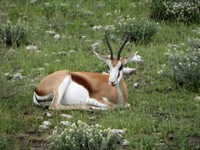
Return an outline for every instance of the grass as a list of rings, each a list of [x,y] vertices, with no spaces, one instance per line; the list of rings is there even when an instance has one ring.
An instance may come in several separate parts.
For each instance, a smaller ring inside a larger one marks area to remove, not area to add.
[[[45,16],[43,8],[44,2],[40,0],[33,4],[24,0],[19,0],[14,2],[10,0],[2,0],[0,3],[1,12],[7,14],[7,18],[14,22],[20,18],[25,20],[29,24],[30,30],[29,42],[38,46],[40,51],[39,53],[27,51],[24,45],[18,47],[14,47],[14,52],[8,53],[9,48],[2,44],[0,46],[0,113],[0,149],[49,149],[50,146],[47,137],[52,133],[52,129],[42,132],[39,131],[38,127],[42,122],[41,116],[52,121],[53,125],[57,125],[62,119],[59,114],[67,113],[73,116],[72,121],[80,120],[85,121],[89,124],[100,124],[104,127],[119,128],[127,128],[127,133],[126,138],[132,143],[126,149],[142,149],[146,150],[153,149],[199,149],[200,145],[200,121],[199,114],[200,106],[199,102],[193,99],[199,94],[181,89],[176,89],[172,83],[166,79],[159,76],[157,72],[166,61],[165,53],[167,49],[167,44],[173,44],[186,43],[188,37],[192,37],[199,36],[191,31],[198,28],[198,25],[193,25],[187,26],[182,24],[158,22],[159,31],[152,39],[149,43],[142,43],[136,46],[132,44],[127,45],[122,53],[123,56],[139,51],[139,53],[146,62],[142,65],[128,64],[128,66],[137,68],[137,73],[133,75],[125,77],[129,93],[129,102],[132,104],[130,109],[120,110],[98,111],[93,113],[81,111],[52,111],[35,106],[32,101],[33,89],[43,77],[57,70],[66,69],[72,71],[86,71],[99,72],[106,70],[106,66],[100,61],[96,57],[91,50],[91,44],[98,42],[99,40],[103,42],[100,48],[105,55],[107,46],[104,41],[104,29],[93,31],[92,27],[96,25],[104,26],[113,24],[119,15],[123,16],[138,17],[148,17],[148,12],[146,0],[138,1],[121,1],[103,0],[96,3],[90,0],[85,1],[81,0],[69,1],[69,10],[66,16],[58,15],[61,12],[57,12],[49,21]],[[20,71],[26,78],[19,81],[6,80],[5,73],[10,72],[15,73]],[[52,29],[63,37],[57,41],[50,35],[45,32]],[[68,52],[75,49],[76,53],[68,55],[59,55],[58,53],[64,51]],[[49,112],[53,115],[52,118],[46,118],[42,114],[45,112]],[[114,48],[118,49],[120,43],[116,41],[111,41]],[[140,82],[141,88],[135,89],[133,85],[136,82]],[[85,12],[88,11],[94,12],[91,15]],[[97,118],[94,120],[89,120],[93,116]],[[44,70],[38,70],[38,68],[44,68]],[[120,14],[115,12],[120,10]],[[87,36],[84,38],[79,38],[82,36]],[[63,2],[59,0],[58,3]]]

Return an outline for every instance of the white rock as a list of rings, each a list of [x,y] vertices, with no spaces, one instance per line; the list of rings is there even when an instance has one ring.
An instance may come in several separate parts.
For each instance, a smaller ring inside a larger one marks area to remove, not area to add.
[[[30,0],[30,3],[34,4],[35,2],[36,4],[37,0]]]
[[[15,80],[21,79],[26,78],[20,74],[22,73],[17,72],[19,73],[17,73],[12,76],[14,80]]]
[[[45,118],[41,116],[40,116],[36,118],[38,119],[36,120],[43,120]]]
[[[40,124],[39,129],[43,130],[47,130],[49,128],[45,125],[41,125]]]
[[[11,53],[16,51],[12,48],[9,48],[8,52]]]
[[[87,37],[85,36],[80,36],[81,39],[85,39]]]
[[[51,55],[57,55],[57,53],[56,52],[52,52]]]
[[[12,77],[11,73],[5,73],[4,76],[8,79],[12,79],[13,75]]]
[[[43,121],[43,123],[42,124],[48,127],[49,126],[51,126],[53,124],[49,121]]]
[[[40,67],[42,68],[37,68],[38,71],[42,71],[46,68]]]
[[[95,120],[96,118],[94,115],[93,117],[89,117],[90,120]]]
[[[133,73],[134,72],[136,72],[136,69],[134,68],[125,67],[124,70],[124,74],[129,75]]]
[[[132,61],[135,62],[144,62],[141,58],[141,56],[136,54],[132,57]]]
[[[127,129],[111,129],[111,132],[114,134],[119,134],[124,135],[126,133]]]
[[[108,14],[107,12],[105,16],[111,16],[112,15],[109,11]]]
[[[85,26],[89,25],[86,23],[81,24],[84,26]]]
[[[38,50],[38,47],[34,45],[30,45],[26,46],[26,49],[31,51],[35,51]]]
[[[74,50],[70,50],[69,53],[76,53],[76,51]]]
[[[49,63],[44,63],[45,66],[49,66]]]
[[[46,112],[42,113],[42,116],[50,118],[52,117],[52,113],[51,115],[49,112]]]
[[[102,26],[100,25],[98,26],[93,26],[92,29],[94,30],[98,30],[102,28]]]
[[[71,122],[67,121],[60,121],[60,124],[66,126],[70,126],[71,124]]]
[[[193,99],[200,102],[200,96],[197,96]]]
[[[58,55],[67,55],[67,52],[63,51],[61,52],[59,52]]]
[[[47,112],[46,111],[45,115],[50,118],[52,117],[52,114],[51,114]]]
[[[46,33],[53,35],[55,35],[57,33],[53,31],[46,31]]]
[[[93,51],[97,50],[100,46],[102,42],[100,41],[97,42],[91,45],[91,47]]]
[[[130,144],[130,142],[126,139],[124,139],[123,143],[122,141],[122,146],[129,146]]]
[[[137,88],[141,87],[140,86],[140,83],[136,82],[138,83],[134,83],[134,87]]]
[[[73,118],[71,115],[65,114],[61,114],[60,116],[68,119]]]
[[[89,15],[90,16],[94,14],[92,11],[88,10],[87,9],[84,13],[85,15]]]
[[[10,75],[10,73],[6,73],[3,75],[8,76]]]
[[[60,35],[59,34],[55,34],[54,37],[54,39],[58,40],[59,38],[60,40]]]
[[[57,59],[56,58],[55,62],[61,62],[61,60]]]

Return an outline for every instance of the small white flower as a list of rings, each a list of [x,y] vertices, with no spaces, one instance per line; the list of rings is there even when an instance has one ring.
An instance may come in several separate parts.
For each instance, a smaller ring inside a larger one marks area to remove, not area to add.
[[[93,26],[92,29],[94,30],[98,30],[102,28],[102,26],[100,25],[98,26]]]

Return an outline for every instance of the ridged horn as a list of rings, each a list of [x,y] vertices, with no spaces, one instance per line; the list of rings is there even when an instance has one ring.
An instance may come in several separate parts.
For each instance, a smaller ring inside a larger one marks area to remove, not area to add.
[[[111,46],[108,40],[107,33],[108,35],[107,31],[105,34],[106,42],[109,48],[110,54],[110,59],[113,60],[113,51]]]
[[[128,41],[129,37],[129,34],[126,39],[121,46],[118,52],[117,59],[118,60],[120,60],[120,56],[121,52],[123,49],[123,48]]]

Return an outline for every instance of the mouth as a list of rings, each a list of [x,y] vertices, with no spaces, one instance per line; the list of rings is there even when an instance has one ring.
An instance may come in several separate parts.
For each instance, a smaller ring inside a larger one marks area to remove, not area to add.
[[[115,86],[118,84],[114,82],[115,83],[110,83],[110,85],[114,87]]]

